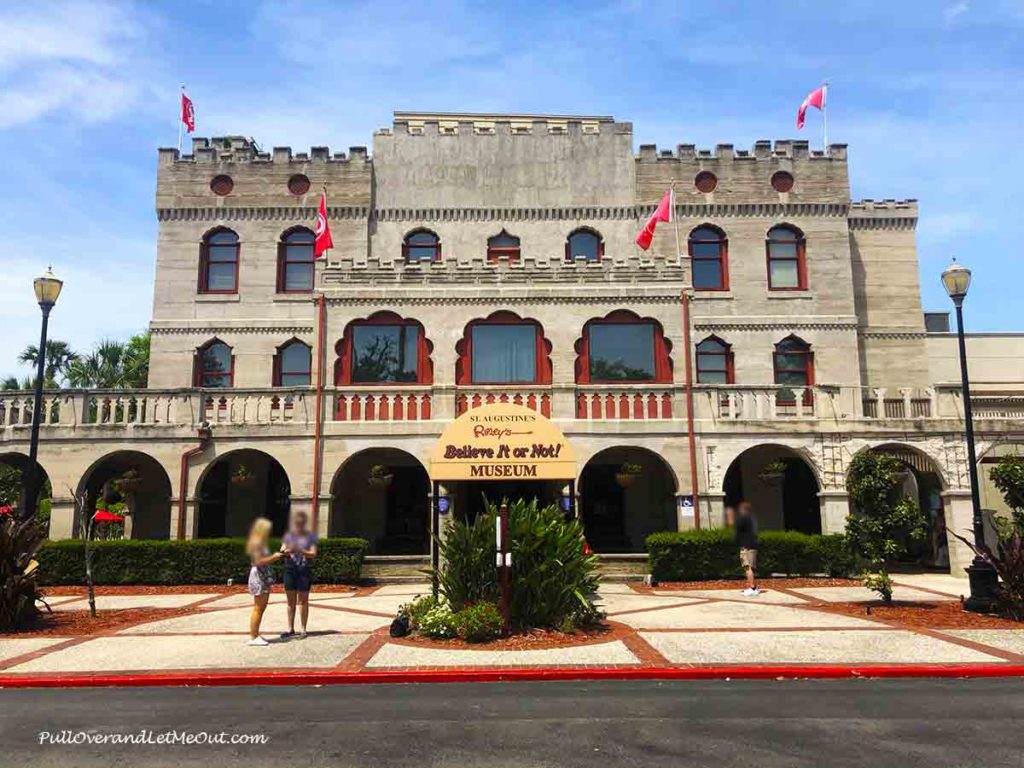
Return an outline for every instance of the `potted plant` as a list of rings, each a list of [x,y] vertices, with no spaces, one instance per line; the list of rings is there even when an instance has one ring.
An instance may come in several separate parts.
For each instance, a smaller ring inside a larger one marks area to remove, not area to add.
[[[231,478],[232,485],[241,486],[249,486],[255,481],[255,475],[245,464],[239,464],[232,473]]]
[[[368,482],[371,487],[382,488],[389,486],[393,479],[393,474],[389,472],[385,466],[379,464],[375,464],[370,467],[368,478]]]
[[[761,481],[768,485],[773,485],[779,483],[783,479],[787,466],[785,462],[781,460],[775,460],[767,463],[763,466],[758,476]]]
[[[642,465],[635,463],[623,463],[615,475],[616,482],[623,488],[627,488],[642,474],[643,470]]]

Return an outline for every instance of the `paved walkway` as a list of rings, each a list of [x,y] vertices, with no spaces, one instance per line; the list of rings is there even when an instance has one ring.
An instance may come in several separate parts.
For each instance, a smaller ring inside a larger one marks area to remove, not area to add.
[[[461,649],[423,646],[390,639],[386,630],[399,605],[426,591],[421,585],[385,585],[368,594],[314,592],[311,598],[310,635],[306,640],[275,641],[264,649],[244,646],[250,602],[248,594],[111,595],[97,597],[97,609],[157,607],[191,609],[187,614],[86,637],[0,637],[0,677],[77,673],[104,674],[200,671],[333,670],[352,671],[561,667],[586,668],[694,667],[731,665],[904,664],[1019,664],[1024,662],[1024,629],[961,630],[899,627],[867,616],[857,617],[815,609],[820,603],[874,600],[875,595],[859,587],[812,587],[767,591],[757,598],[743,598],[738,588],[641,593],[624,584],[607,584],[600,590],[602,605],[615,629],[608,638],[576,646],[534,650]],[[967,592],[967,582],[947,576],[899,576],[895,595],[898,600],[950,601]],[[274,639],[286,626],[284,594],[274,593],[264,621],[264,635]],[[61,597],[52,599],[54,611],[85,610],[85,598]]]

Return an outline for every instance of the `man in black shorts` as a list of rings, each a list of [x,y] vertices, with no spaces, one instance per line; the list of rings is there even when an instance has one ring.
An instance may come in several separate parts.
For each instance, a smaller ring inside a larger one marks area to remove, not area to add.
[[[756,575],[758,545],[757,522],[753,515],[751,503],[743,501],[739,504],[734,526],[734,541],[739,548],[740,560],[745,574],[747,586],[743,592],[744,596],[753,597],[759,595],[760,591],[757,586]]]

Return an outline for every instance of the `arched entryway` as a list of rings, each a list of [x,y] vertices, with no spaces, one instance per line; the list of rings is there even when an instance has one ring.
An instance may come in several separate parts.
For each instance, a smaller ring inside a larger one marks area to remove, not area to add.
[[[25,454],[11,453],[0,454],[0,508],[7,508],[15,514],[20,510],[24,502],[24,485],[30,460]],[[41,475],[38,479],[39,489],[36,506],[38,516],[46,532],[49,528],[50,506],[52,494],[52,488],[48,475],[42,465],[38,465]]]
[[[84,508],[88,514],[97,509],[107,509],[126,516],[123,532],[124,538],[139,539],[170,539],[172,486],[166,471],[156,459],[142,452],[126,450],[108,454],[94,463],[83,476],[79,484],[78,495],[84,498]]]
[[[894,443],[871,447],[870,451],[892,456],[900,460],[906,469],[901,488],[902,494],[915,500],[925,515],[927,523],[927,531],[924,539],[910,540],[905,541],[905,553],[900,560],[943,570],[949,570],[949,558],[945,512],[942,495],[945,486],[937,465],[928,455],[911,446]]]
[[[798,451],[782,445],[766,444],[747,449],[734,459],[727,470],[723,485],[726,506],[735,506],[743,501],[751,503],[760,530],[789,530],[812,534],[822,533],[819,494],[820,487],[813,469]]]
[[[580,477],[580,511],[588,543],[597,553],[629,553],[644,552],[646,537],[655,532],[677,530],[676,494],[677,488],[675,476],[662,457],[650,450],[638,447],[618,446],[600,451],[586,463]]]
[[[429,553],[430,537],[429,496],[430,482],[426,469],[413,455],[395,448],[375,448],[361,451],[348,458],[336,473],[331,489],[330,536],[359,536],[369,542],[368,555],[416,555]]]
[[[291,490],[289,478],[280,463],[270,455],[256,449],[241,449],[223,455],[206,468],[199,482],[197,495],[198,517],[196,533],[197,538],[237,537],[245,536],[253,520],[261,516],[272,520],[274,535],[281,535],[286,529],[289,517]]]

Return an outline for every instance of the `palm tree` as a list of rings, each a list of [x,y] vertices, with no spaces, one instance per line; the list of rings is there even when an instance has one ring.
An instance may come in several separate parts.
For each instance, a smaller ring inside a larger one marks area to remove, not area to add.
[[[102,341],[87,355],[78,357],[68,366],[67,377],[70,387],[81,388],[122,389],[145,387],[147,382],[149,358],[149,332],[134,337],[127,342]]]
[[[0,384],[0,390],[5,391],[17,391],[34,389],[34,378],[27,376],[24,380],[20,381],[14,376],[7,376]]]
[[[47,340],[45,349],[46,355],[44,374],[44,388],[58,388],[60,384],[59,380],[66,377],[70,364],[79,357],[70,347],[68,343],[58,340]],[[20,362],[29,364],[34,367],[38,365],[39,348],[35,345],[28,345],[18,358]]]

